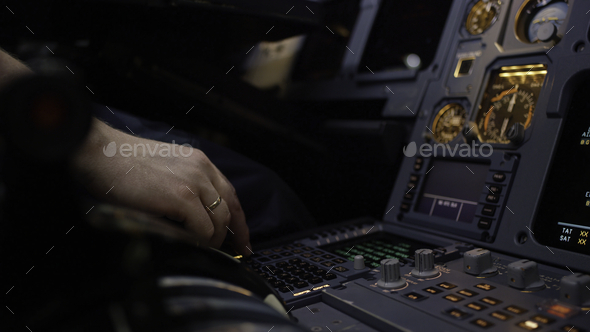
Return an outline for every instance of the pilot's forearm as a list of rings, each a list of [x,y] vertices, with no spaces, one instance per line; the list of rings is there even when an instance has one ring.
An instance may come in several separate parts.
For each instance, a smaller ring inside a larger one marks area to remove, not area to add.
[[[20,76],[34,73],[33,71],[26,66],[26,65],[10,55],[4,50],[0,49],[0,88],[1,88],[10,81]]]

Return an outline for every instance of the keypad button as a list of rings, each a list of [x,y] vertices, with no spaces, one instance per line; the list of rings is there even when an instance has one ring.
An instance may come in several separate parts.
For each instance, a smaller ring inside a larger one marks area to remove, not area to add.
[[[470,323],[484,329],[490,328],[495,325],[493,323],[483,319],[479,318],[472,321]]]
[[[554,319],[546,316],[544,315],[538,314],[532,317],[531,316],[531,320],[541,323],[546,324],[550,324],[554,322],[556,320]]]
[[[293,245],[293,246],[298,247],[302,247],[305,245],[301,243],[296,243],[294,244]]]
[[[266,250],[259,252],[264,255],[271,255],[273,252],[269,250]]]
[[[319,275],[323,275],[327,273],[327,271],[322,269],[320,269],[318,268],[317,270],[313,271],[314,274]]]
[[[427,297],[418,293],[414,292],[410,292],[410,293],[403,294],[403,296],[411,300],[416,301],[420,301],[426,299]]]
[[[449,290],[454,288],[458,286],[455,285],[447,282],[443,282],[436,285],[444,289]]]
[[[404,199],[407,200],[411,201],[413,199],[414,193],[411,192],[409,193],[404,194]]]
[[[287,273],[281,273],[276,275],[277,277],[278,278],[283,279],[291,277],[291,275]]]
[[[310,285],[307,282],[303,281],[299,281],[294,284],[294,286],[297,288],[302,288],[307,287]]]
[[[411,176],[410,174],[410,181],[416,183],[419,179],[419,175],[412,174]]]
[[[472,297],[480,294],[478,293],[467,289],[463,289],[463,290],[458,291],[458,293],[467,297]]]
[[[280,262],[277,262],[275,265],[277,266],[275,267],[282,268],[288,265],[288,263],[284,261]]]
[[[331,267],[336,265],[335,263],[328,261],[324,262],[320,264],[327,267]]]
[[[305,258],[309,258],[313,256],[313,254],[309,253],[305,253],[300,255]]]
[[[305,262],[300,262],[295,265],[300,268],[305,268],[310,265],[309,263]]]
[[[336,258],[338,259],[335,259],[332,261],[338,264],[342,264],[348,261],[345,260],[340,258]]]
[[[493,220],[488,218],[480,218],[477,225],[479,229],[489,230],[491,227]]]
[[[481,283],[474,286],[474,287],[487,291],[489,291],[494,289],[497,287],[488,284],[486,283]]]
[[[530,331],[538,330],[540,328],[539,323],[536,322],[531,320],[526,320],[518,323],[515,325],[525,330]]]
[[[427,287],[429,288],[424,288],[423,290],[428,293],[433,294],[437,294],[442,292],[444,291],[440,289],[435,287]]]
[[[257,261],[261,263],[267,262],[271,260],[270,259],[266,257],[260,257],[262,258],[258,258]]]
[[[317,284],[323,282],[323,279],[319,277],[314,277],[309,279],[308,278],[308,282],[312,283],[313,284]]]
[[[319,262],[323,261],[323,258],[319,257],[312,257],[314,258],[310,258],[310,260],[315,262]]]
[[[334,279],[337,277],[335,274],[331,273],[325,273],[327,274],[323,275],[323,277],[325,280],[329,280]]]
[[[318,267],[314,265],[311,264],[306,267],[305,268],[307,271],[312,272],[318,269]]]
[[[302,275],[306,273],[307,272],[302,269],[296,269],[292,271],[291,270],[291,274],[298,276]]]
[[[299,278],[293,277],[289,277],[284,279],[286,283],[293,284],[301,280],[297,279]]]
[[[318,250],[316,250],[311,252],[314,254],[317,255],[323,255],[324,253],[325,252]]]
[[[520,315],[525,313],[529,311],[528,310],[514,305],[511,305],[505,308],[504,309],[509,312],[515,314]]]
[[[295,254],[298,254],[303,253],[303,250],[299,249],[295,249],[291,251]]]
[[[512,318],[513,316],[510,315],[502,312],[500,311],[497,311],[490,313],[490,316],[502,321],[506,321]]]
[[[308,280],[316,277],[313,274],[309,273],[305,273],[298,277],[304,280]]]
[[[280,287],[285,286],[285,283],[283,281],[279,280],[276,280],[271,282],[271,285],[276,288]]]
[[[290,252],[283,252],[282,255],[283,256],[288,257],[286,256],[291,256],[294,254]]]
[[[301,248],[306,251],[310,251],[315,249],[314,248],[308,246]]]
[[[482,311],[488,308],[487,307],[481,304],[474,302],[471,303],[465,305],[465,306],[476,311]]]
[[[482,214],[488,216],[494,216],[496,209],[497,208],[491,205],[484,205],[484,206],[482,209]]]
[[[269,258],[274,259],[279,259],[283,257],[281,256],[276,254],[272,254],[274,255],[269,256]]]
[[[298,258],[292,258],[294,259],[289,259],[289,263],[294,264],[301,262],[302,261]]]
[[[497,195],[490,194],[486,195],[486,200],[487,202],[496,203],[499,201],[499,196]]]
[[[455,308],[451,308],[444,311],[442,312],[449,316],[460,320],[468,318],[472,316],[473,315],[462,310]]]
[[[280,292],[284,293],[293,292],[291,291],[295,288],[293,286],[287,285],[285,286],[283,286],[278,288]]]
[[[283,267],[283,270],[287,272],[289,272],[296,269],[295,266],[291,265],[290,265]]]
[[[338,272],[344,272],[348,271],[348,269],[344,267],[340,266],[336,267],[333,269]]]
[[[506,175],[505,174],[501,172],[496,172],[498,173],[493,174],[493,180],[496,182],[502,182],[506,179]]]
[[[494,306],[499,304],[503,302],[502,301],[491,297],[485,297],[479,300],[482,302],[493,306]]]
[[[502,191],[502,186],[495,185],[492,185],[488,186],[490,192],[497,195],[501,193]]]
[[[450,294],[443,297],[443,298],[449,301],[454,302],[459,302],[463,300],[464,300],[464,298],[453,294]]]
[[[280,252],[284,250],[281,248],[273,248],[272,251],[276,252]]]

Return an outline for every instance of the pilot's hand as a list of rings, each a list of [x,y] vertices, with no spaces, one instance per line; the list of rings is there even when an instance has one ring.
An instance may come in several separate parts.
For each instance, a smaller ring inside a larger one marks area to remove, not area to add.
[[[132,136],[112,128],[98,120],[94,119],[89,136],[74,161],[74,168],[84,186],[96,197],[112,203],[138,209],[174,220],[196,235],[202,245],[219,248],[229,232],[234,249],[243,255],[250,256],[249,231],[235,189],[225,177],[199,149],[179,146]],[[221,196],[221,203],[209,208],[216,200]],[[131,145],[122,147],[123,143]],[[173,150],[177,156],[173,156]]]

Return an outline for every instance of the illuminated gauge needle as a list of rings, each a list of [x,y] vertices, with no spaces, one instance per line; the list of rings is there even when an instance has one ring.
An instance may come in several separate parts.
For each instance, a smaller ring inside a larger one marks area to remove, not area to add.
[[[514,93],[509,103],[508,109],[508,113],[511,113],[514,107],[515,103],[515,99],[517,94],[515,93]],[[515,91],[518,91],[518,85],[519,84],[515,85]]]
[[[489,13],[491,9],[492,3],[490,2],[488,2],[485,8],[485,11]]]

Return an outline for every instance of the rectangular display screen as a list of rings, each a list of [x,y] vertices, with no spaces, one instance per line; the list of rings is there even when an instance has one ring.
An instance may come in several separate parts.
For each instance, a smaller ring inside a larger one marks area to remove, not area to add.
[[[533,228],[535,237],[541,244],[561,248],[586,254],[590,254],[590,173],[588,169],[590,162],[590,102],[588,98],[588,92],[590,88],[590,80],[580,86],[574,95],[568,112],[546,184],[540,206]]]
[[[424,183],[419,201],[416,207],[416,212],[422,213],[432,216],[436,216],[452,220],[470,223],[473,219],[477,206],[486,178],[490,166],[486,164],[435,159],[432,163]]]

